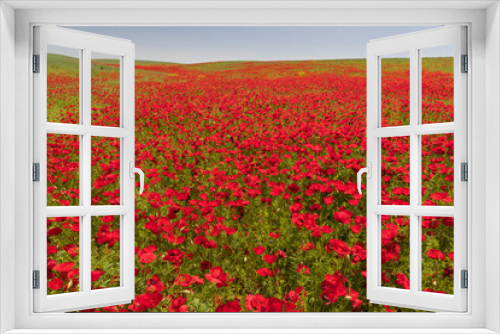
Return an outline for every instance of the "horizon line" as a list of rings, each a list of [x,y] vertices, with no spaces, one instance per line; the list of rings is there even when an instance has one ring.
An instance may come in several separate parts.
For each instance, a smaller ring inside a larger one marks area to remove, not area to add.
[[[319,61],[347,60],[366,60],[366,57],[354,57],[350,58],[335,58],[313,59],[293,59],[283,60],[279,59],[263,60],[221,60],[201,62],[186,63],[163,60],[136,59],[135,61],[151,62],[158,63],[166,63],[178,65],[199,65],[220,63],[239,62],[257,62],[261,63],[282,62],[296,62]],[[69,56],[57,53],[46,53],[48,54],[62,56],[76,59],[76,57]],[[451,58],[454,56],[437,56],[435,57],[424,57],[427,58]],[[110,58],[95,58],[91,60],[117,60]],[[391,59],[410,59],[407,57],[388,57]]]

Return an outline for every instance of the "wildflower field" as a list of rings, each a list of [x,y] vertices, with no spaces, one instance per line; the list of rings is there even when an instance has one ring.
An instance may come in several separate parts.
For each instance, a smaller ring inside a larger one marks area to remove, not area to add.
[[[360,196],[356,189],[356,173],[366,163],[366,63],[364,59],[349,60],[205,63],[187,65],[136,61],[136,165],[146,173],[145,192],[136,196],[135,214],[136,296],[132,303],[87,311],[120,312],[290,312],[412,311],[368,303],[366,295],[366,188]],[[422,286],[425,291],[453,294],[453,218],[424,217],[422,221]],[[79,289],[78,217],[48,218],[48,294],[68,293]],[[79,205],[79,136],[48,134],[48,206]],[[422,200],[424,205],[453,205],[453,134],[422,136]],[[48,122],[78,123],[78,59],[49,53],[48,86]],[[119,216],[92,217],[92,285],[94,289],[119,286]],[[403,289],[409,289],[409,218],[382,216],[382,285]],[[425,123],[453,121],[453,58],[425,58],[423,69],[423,111]],[[93,137],[92,142],[92,205],[115,205],[120,203],[119,139]],[[409,137],[382,139],[382,202],[388,205],[409,203]],[[92,63],[92,125],[119,126],[119,67],[116,61],[97,59]],[[409,84],[408,59],[388,59],[383,62],[382,94],[383,126],[409,124]]]

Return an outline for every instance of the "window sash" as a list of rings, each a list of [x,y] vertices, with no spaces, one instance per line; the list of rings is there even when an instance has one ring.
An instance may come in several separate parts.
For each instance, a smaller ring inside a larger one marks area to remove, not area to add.
[[[34,53],[40,55],[40,73],[34,74],[34,117],[34,161],[40,163],[40,182],[34,183],[34,233],[35,249],[34,270],[40,270],[40,289],[34,289],[34,312],[67,311],[92,308],[98,305],[109,305],[130,302],[134,297],[134,180],[129,177],[130,162],[134,161],[135,144],[134,139],[134,102],[134,45],[129,41],[57,27],[35,26]],[[47,123],[47,45],[56,45],[80,50],[80,99],[80,124]],[[46,221],[48,217],[80,217],[79,242],[79,270],[80,292],[47,295],[47,226]],[[80,206],[47,206],[47,134],[54,134],[78,135],[80,139],[79,160],[80,190]],[[91,125],[91,51],[120,56],[120,128],[115,128]],[[99,215],[120,215],[120,287],[91,290],[91,217]],[[120,205],[112,206],[103,205],[97,206],[91,205],[91,140],[93,136],[120,138]]]
[[[457,26],[439,28],[381,39],[370,42],[367,47],[367,161],[372,165],[372,178],[367,180],[367,295],[371,302],[403,307],[427,310],[456,311],[463,312],[467,310],[467,289],[461,289],[461,279],[460,270],[467,270],[467,183],[460,180],[460,163],[467,162],[466,127],[466,85],[467,75],[461,73],[461,54],[467,54],[465,39],[466,28]],[[448,44],[454,44],[454,123],[421,124],[421,75],[420,50]],[[420,220],[423,215],[454,217],[454,296],[420,291],[422,273],[421,230]],[[419,205],[421,197],[421,134],[442,134],[454,133],[454,207],[432,207]],[[398,127],[382,127],[381,116],[381,56],[403,52],[410,50],[410,125]],[[391,288],[381,286],[382,267],[381,262],[381,215],[396,215],[406,215],[410,216],[410,290]],[[381,138],[408,136],[410,141],[410,205],[404,206],[381,205]]]

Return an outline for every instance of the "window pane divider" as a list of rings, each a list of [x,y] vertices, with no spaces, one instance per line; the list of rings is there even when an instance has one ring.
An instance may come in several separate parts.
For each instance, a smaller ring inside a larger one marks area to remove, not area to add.
[[[443,206],[430,206],[392,205],[378,205],[373,207],[373,213],[381,215],[407,215],[413,214],[417,216],[425,216],[448,217],[454,217],[455,208],[452,206],[447,207]]]
[[[91,49],[84,47],[82,58],[82,75],[83,81],[81,85],[81,111],[82,123],[81,127],[86,130],[82,137],[83,146],[81,162],[81,178],[84,182],[81,186],[81,195],[80,202],[83,207],[87,209],[87,214],[91,203],[91,137],[88,131],[91,123]],[[89,293],[91,290],[91,244],[92,240],[91,229],[91,215],[85,214],[82,219],[82,223],[80,242],[81,265],[80,272],[82,291]]]
[[[125,206],[117,206],[77,206],[55,207],[47,207],[46,213],[48,217],[74,217],[79,216],[81,217],[89,214],[93,216],[120,215],[127,214],[131,209]]]
[[[413,126],[412,127],[412,132],[417,135],[437,134],[441,134],[454,133],[454,125],[453,121],[448,123],[440,123],[428,124],[424,124]]]
[[[116,138],[124,138],[130,135],[130,130],[122,128],[105,127],[97,126],[91,126],[90,129],[90,134],[93,136],[111,137]]]
[[[78,135],[85,135],[90,133],[91,136],[99,136],[106,137],[123,138],[127,137],[130,133],[130,131],[126,129],[122,128],[118,128],[98,126],[93,126],[72,124],[52,123],[47,123],[47,133],[57,134]]]
[[[419,108],[420,100],[418,96],[420,91],[420,79],[419,50],[413,46],[410,50],[410,126],[411,130],[410,139],[410,206],[420,203],[419,198],[421,179],[421,153],[419,141],[421,137],[413,131],[419,127]],[[412,294],[417,292],[420,285],[421,277],[419,234],[419,218],[413,211],[410,215],[410,276],[410,290]]]
[[[379,138],[396,137],[405,136],[409,136],[412,134],[420,135],[437,134],[441,134],[454,133],[454,122],[448,123],[423,124],[414,126],[385,127],[377,128],[373,130],[373,135]]]

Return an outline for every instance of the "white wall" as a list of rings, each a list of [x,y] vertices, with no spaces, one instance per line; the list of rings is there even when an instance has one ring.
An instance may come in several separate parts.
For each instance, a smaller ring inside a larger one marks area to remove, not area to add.
[[[486,234],[486,251],[490,254],[500,254],[500,247],[498,240],[500,233],[500,173],[499,169],[500,163],[500,130],[500,93],[499,91],[500,85],[500,5],[497,3],[487,8],[486,19],[486,67],[488,75],[486,77],[486,117],[487,121],[486,126],[486,136],[488,139],[485,146],[486,158],[486,173],[488,181],[486,185],[486,217],[494,224],[488,224]],[[496,332],[500,332],[500,286],[487,279],[489,277],[499,277],[500,273],[500,257],[497,257],[497,261],[493,263],[486,263],[486,300],[488,307],[486,309],[486,327]]]
[[[14,216],[15,209],[14,200],[15,185],[14,181],[15,163],[14,145],[15,111],[14,104],[15,88],[12,80],[15,76],[15,11],[8,5],[0,2],[0,125],[0,254],[0,300],[0,333],[14,328],[14,318],[15,284],[14,277],[15,269],[13,256],[6,256],[2,254],[14,254],[14,235],[15,231]]]

